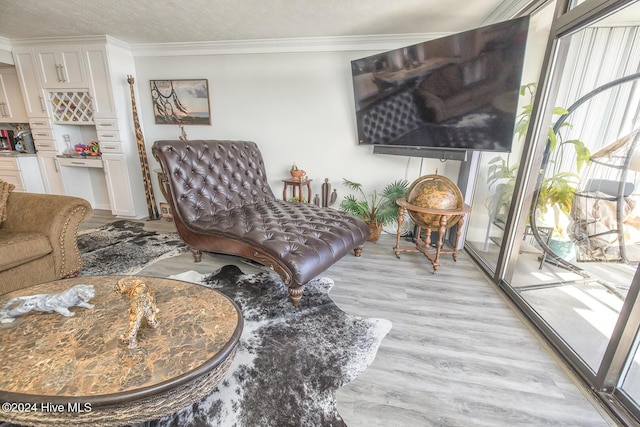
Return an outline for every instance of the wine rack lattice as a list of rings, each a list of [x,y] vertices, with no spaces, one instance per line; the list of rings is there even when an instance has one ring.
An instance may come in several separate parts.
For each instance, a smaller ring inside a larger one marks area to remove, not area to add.
[[[53,110],[53,118],[55,122],[64,123],[73,123],[82,124],[93,123],[93,111],[90,94],[85,91],[61,91],[59,92],[49,92],[49,97]]]

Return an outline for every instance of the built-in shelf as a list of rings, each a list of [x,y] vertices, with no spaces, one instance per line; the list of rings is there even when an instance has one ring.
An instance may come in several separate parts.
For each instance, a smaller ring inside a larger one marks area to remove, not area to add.
[[[90,93],[86,91],[55,91],[49,93],[49,99],[52,105],[53,120],[55,123],[70,124],[93,124],[93,110]]]
[[[58,164],[61,166],[80,167],[103,168],[103,162],[101,157],[72,157],[58,156]]]

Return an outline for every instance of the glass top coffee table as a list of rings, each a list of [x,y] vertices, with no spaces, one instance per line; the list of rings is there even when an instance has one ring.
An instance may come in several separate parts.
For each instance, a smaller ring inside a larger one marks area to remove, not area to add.
[[[226,373],[233,359],[243,327],[242,315],[234,302],[219,292],[200,285],[168,279],[141,277],[155,296],[160,326],[155,329],[149,327],[144,319],[138,334],[138,347],[130,350],[120,338],[128,332],[128,298],[114,291],[115,282],[126,276],[103,276],[68,279],[37,285],[0,296],[0,309],[13,297],[29,295],[57,293],[77,284],[94,285],[95,297],[89,302],[96,306],[92,309],[72,307],[73,317],[65,317],[57,313],[34,312],[18,316],[13,323],[0,324],[0,351],[3,361],[0,367],[0,420],[26,424],[53,425],[89,424],[94,425],[127,425],[152,420],[175,412],[199,400],[211,392]]]

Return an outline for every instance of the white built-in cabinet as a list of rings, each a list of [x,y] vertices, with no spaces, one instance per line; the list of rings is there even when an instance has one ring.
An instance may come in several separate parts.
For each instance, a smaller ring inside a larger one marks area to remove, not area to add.
[[[23,48],[19,49],[14,49],[13,54],[14,60],[27,115],[30,118],[47,118],[48,116],[44,97],[39,80],[39,77],[34,54],[32,49],[28,48]]]
[[[26,155],[2,155],[0,158],[0,180],[13,184],[16,191],[36,192],[39,193],[45,192],[43,182],[39,173],[35,174],[31,172],[38,169],[37,160],[36,156],[31,153]]]
[[[57,153],[57,147],[53,132],[51,120],[47,118],[30,118],[29,123],[35,147],[38,152],[50,152]]]
[[[52,128],[52,124],[49,118],[30,118],[29,123],[37,154],[40,171],[44,182],[45,192],[52,194],[65,194],[60,168],[57,162],[58,151]]]
[[[125,96],[129,91],[127,76],[135,74],[133,58],[128,45],[106,36],[84,39],[61,39],[36,41],[32,40],[14,43],[14,59],[36,148],[46,190],[51,193],[79,195],[94,203],[94,208],[102,208],[102,200],[108,197],[107,204],[115,216],[142,218],[148,213],[131,114],[131,99]],[[102,154],[101,161],[73,162],[60,156],[67,147],[63,135],[71,135],[71,145],[99,141]],[[77,178],[87,176],[86,182]],[[96,174],[102,168],[104,173]]]
[[[103,154],[102,158],[109,197],[111,201],[111,208],[114,215],[126,215],[131,205],[134,203],[131,192],[121,191],[121,188],[129,186],[130,181],[125,156],[122,154]]]
[[[50,194],[59,194],[63,195],[66,194],[63,182],[63,178],[61,172],[56,151],[38,151],[37,156],[41,174],[44,182],[45,191]]]
[[[24,102],[20,88],[16,71],[14,67],[8,67],[4,68],[0,68],[0,123],[27,123],[27,115]]]
[[[7,182],[14,185],[16,190],[23,191],[24,187],[18,165],[16,161],[13,157],[5,156],[3,155],[0,159],[0,180]]]
[[[47,45],[35,47],[34,52],[41,80],[42,88],[72,88],[87,87],[87,82],[83,58],[82,46],[78,45]]]
[[[117,117],[117,113],[115,105],[111,80],[111,74],[106,46],[98,44],[84,46],[84,56],[86,60],[87,68],[89,88],[93,98],[94,119],[113,119]]]

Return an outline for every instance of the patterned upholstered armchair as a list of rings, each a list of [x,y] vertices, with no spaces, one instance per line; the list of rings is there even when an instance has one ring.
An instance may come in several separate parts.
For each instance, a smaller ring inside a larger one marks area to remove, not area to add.
[[[297,306],[304,293],[304,285],[352,250],[359,256],[363,245],[369,236],[369,227],[362,221],[347,213],[306,203],[277,200],[268,184],[261,154],[255,142],[233,141],[190,141],[166,140],[153,143],[152,152],[162,167],[161,188],[166,199],[170,204],[178,233],[193,252],[198,262],[202,251],[240,256],[268,266],[281,276],[287,287],[293,304]]]
[[[75,197],[59,195],[30,193],[15,191],[9,194],[6,207],[6,220],[0,224],[0,295],[40,283],[76,276],[82,265],[82,259],[77,244],[77,233],[79,225],[92,215],[92,207],[86,200]]]

